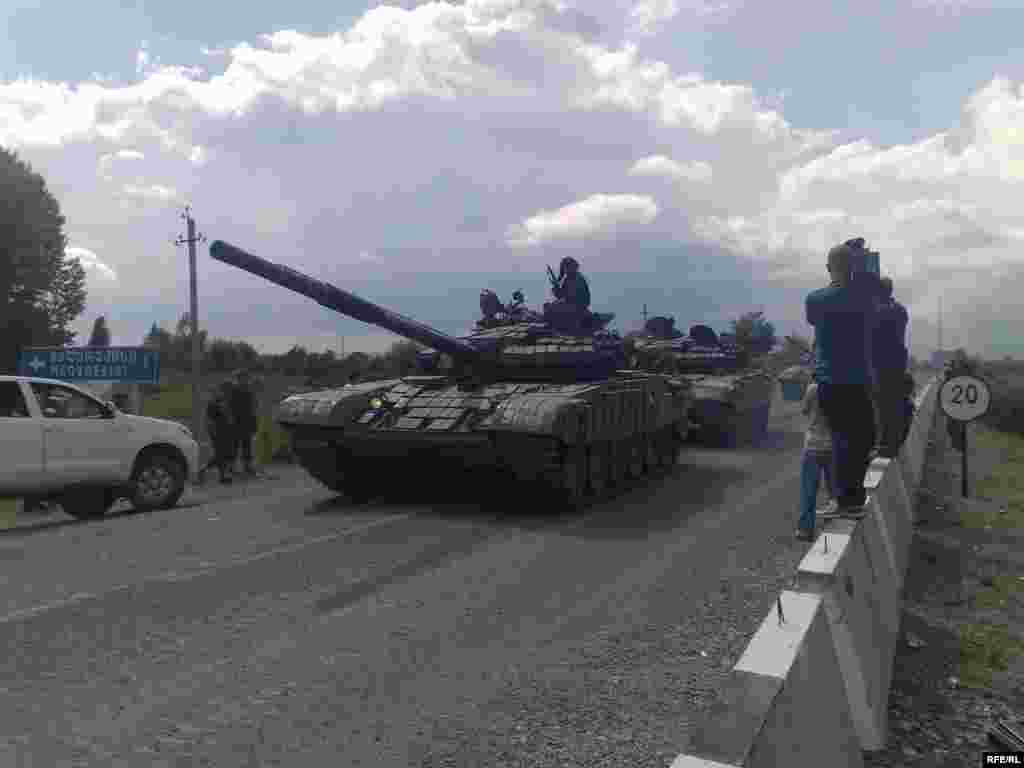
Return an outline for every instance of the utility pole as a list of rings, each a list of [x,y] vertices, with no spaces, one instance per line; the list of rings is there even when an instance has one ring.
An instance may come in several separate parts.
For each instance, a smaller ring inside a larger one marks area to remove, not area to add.
[[[943,339],[942,316],[942,306],[941,295],[938,300],[938,347],[940,354],[940,358],[943,351]]]
[[[643,318],[645,327],[646,327],[648,312],[646,302],[643,306]]]
[[[185,237],[180,236],[173,241],[177,245],[187,244],[189,257],[190,287],[191,356],[192,360],[192,428],[195,439],[201,442],[202,428],[201,382],[201,358],[198,316],[196,242],[206,242],[206,236],[196,233],[195,222],[191,215],[190,206],[186,206],[181,218],[186,220],[187,232]]]

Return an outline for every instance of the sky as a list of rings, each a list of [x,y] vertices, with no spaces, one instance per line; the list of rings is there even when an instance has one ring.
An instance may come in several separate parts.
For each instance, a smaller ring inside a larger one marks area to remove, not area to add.
[[[254,2],[242,14],[228,4],[93,1],[9,0],[0,9],[0,141],[42,174],[65,215],[69,255],[87,267],[88,306],[76,325],[84,344],[95,317],[105,314],[115,344],[138,344],[153,321],[171,329],[189,303],[187,253],[171,241],[184,232],[181,207],[190,203],[199,231],[337,285],[449,333],[466,333],[479,314],[479,290],[491,287],[505,300],[518,288],[535,308],[549,298],[544,266],[573,254],[589,280],[595,310],[614,312],[623,333],[640,326],[643,311],[674,316],[680,328],[701,322],[723,331],[741,312],[760,311],[783,333],[811,334],[803,310],[806,293],[826,283],[826,250],[849,237],[865,236],[910,313],[909,345],[917,356],[933,350],[941,297],[945,346],[962,345],[983,356],[1024,356],[1022,273],[1024,165],[1024,6],[1017,0],[872,0],[809,3],[804,0],[469,0],[459,3]],[[198,248],[200,319],[211,335],[248,341],[263,351],[282,352],[298,343],[314,351],[381,351],[395,338],[210,258],[207,243]]]

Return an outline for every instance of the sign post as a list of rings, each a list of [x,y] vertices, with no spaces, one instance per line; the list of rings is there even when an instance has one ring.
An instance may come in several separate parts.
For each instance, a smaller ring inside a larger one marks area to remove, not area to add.
[[[142,383],[159,384],[159,354],[157,350],[144,347],[46,347],[42,348],[29,348],[22,351],[18,363],[18,375],[53,379],[73,383],[100,382],[126,382],[137,385]]]
[[[990,390],[982,379],[972,376],[956,376],[947,380],[940,389],[939,398],[941,408],[948,417],[959,423],[963,431],[962,470],[962,495],[965,499],[968,495],[967,432],[967,424],[987,413],[991,400]]]

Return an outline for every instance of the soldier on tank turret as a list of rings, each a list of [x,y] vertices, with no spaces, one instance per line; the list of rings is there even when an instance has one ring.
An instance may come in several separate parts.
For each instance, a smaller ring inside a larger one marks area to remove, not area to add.
[[[552,283],[552,292],[557,300],[563,302],[577,306],[580,310],[589,310],[591,298],[587,281],[579,270],[579,263],[572,257],[562,258],[558,277]]]

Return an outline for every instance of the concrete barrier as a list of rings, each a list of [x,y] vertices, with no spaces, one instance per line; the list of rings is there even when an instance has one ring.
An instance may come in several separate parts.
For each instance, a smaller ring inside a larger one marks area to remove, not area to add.
[[[694,737],[689,754],[678,756],[671,768],[705,768],[821,765],[862,766],[862,752],[884,748],[887,731],[887,705],[901,611],[901,593],[907,569],[914,522],[914,504],[936,415],[939,378],[928,382],[918,397],[915,419],[897,460],[874,459],[864,480],[869,497],[862,520],[835,520],[827,524],[798,567],[794,591],[783,591],[779,597],[785,622],[780,624],[777,607],[764,621],[730,675],[723,702],[713,709]]]
[[[864,763],[856,737],[821,596],[785,591],[780,594],[781,618],[777,606],[767,615],[728,678],[722,702],[710,712],[705,725],[697,732],[691,754],[677,757],[671,768],[712,768],[719,766],[814,768],[823,765],[858,768]]]
[[[876,750],[884,747],[887,728],[887,699],[899,619],[899,606],[894,572],[887,557],[879,557],[879,517],[871,516],[860,522],[838,520],[831,523],[817,540],[798,567],[796,587],[800,592],[820,595],[824,602],[832,640],[844,683],[847,700],[861,749]]]

